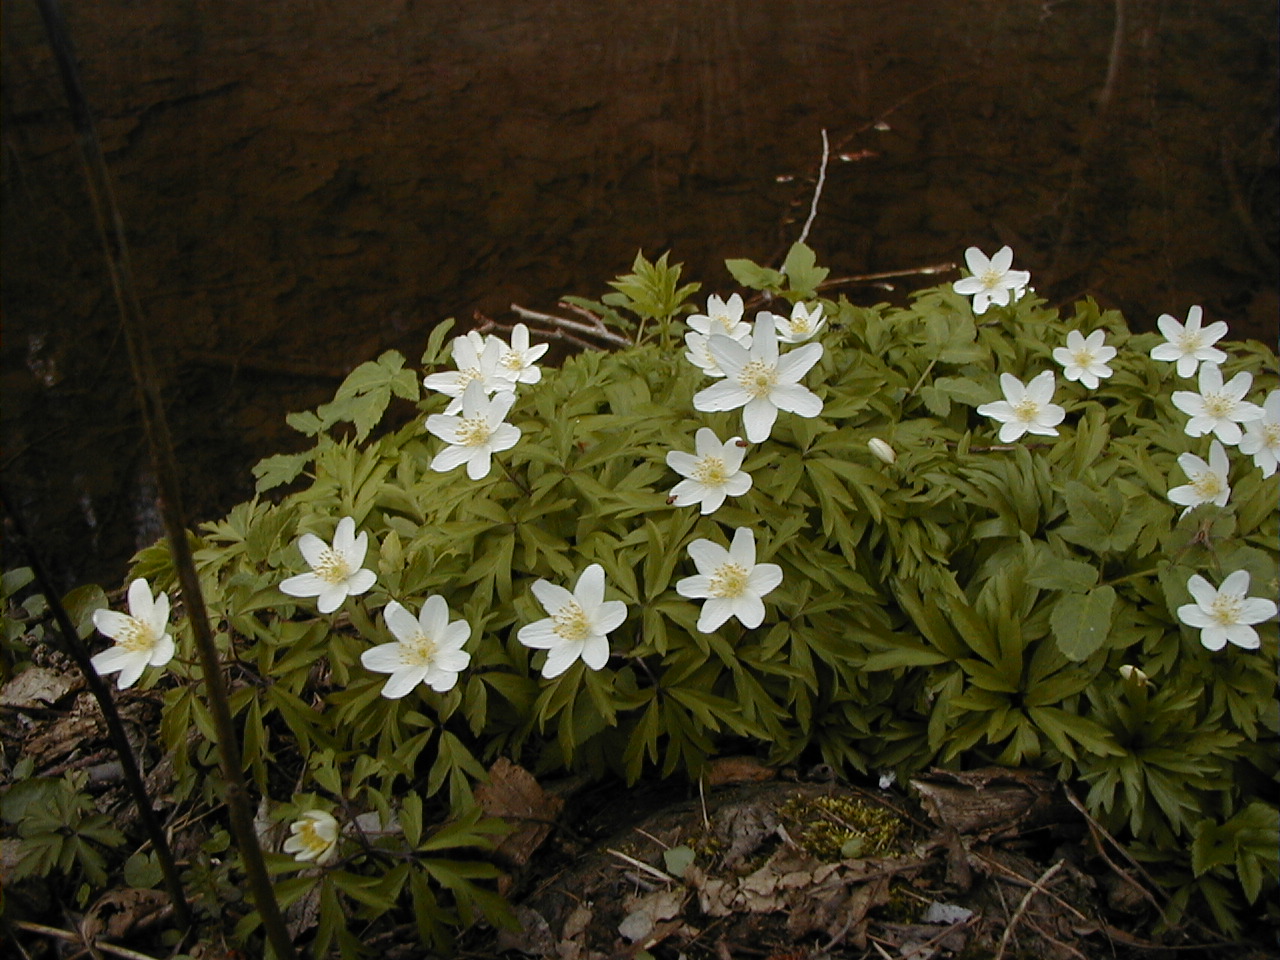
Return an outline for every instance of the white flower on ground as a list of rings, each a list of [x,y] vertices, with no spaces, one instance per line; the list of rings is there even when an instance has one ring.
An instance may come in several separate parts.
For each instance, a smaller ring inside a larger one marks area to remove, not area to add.
[[[530,648],[548,650],[548,656],[542,668],[542,677],[552,679],[564,673],[576,660],[581,659],[591,670],[600,670],[609,658],[608,633],[620,626],[626,617],[626,606],[621,600],[604,601],[605,580],[603,566],[595,563],[588,566],[580,576],[573,592],[543,579],[536,581],[531,589],[549,616],[521,628],[517,635],[519,642]]]
[[[819,416],[823,405],[820,398],[798,382],[821,358],[824,349],[820,343],[808,343],[779,357],[776,333],[771,323],[757,317],[750,349],[728,337],[713,334],[709,343],[710,351],[725,374],[725,379],[697,393],[693,399],[694,408],[702,412],[728,411],[742,406],[744,429],[748,440],[757,444],[770,436],[779,409],[807,418]]]
[[[878,438],[873,438],[867,441],[867,445],[871,453],[884,463],[891,465],[895,463],[897,458],[896,452],[891,445],[882,439]]]
[[[796,303],[792,309],[790,319],[771,313],[767,314],[774,324],[779,340],[786,343],[800,343],[808,340],[818,333],[826,324],[822,304],[816,304],[811,310],[802,303]]]
[[[1264,477],[1269,477],[1275,472],[1280,461],[1280,390],[1275,390],[1268,395],[1263,406],[1263,417],[1247,422],[1245,426],[1245,433],[1239,444],[1239,448],[1242,453],[1253,457],[1255,465],[1261,469]]]
[[[1151,350],[1150,356],[1157,360],[1176,362],[1176,375],[1186,378],[1194,375],[1200,363],[1219,364],[1227,358],[1227,354],[1212,345],[1224,336],[1228,330],[1227,324],[1221,320],[1202,328],[1202,307],[1193,304],[1189,309],[1186,325],[1179,323],[1172,315],[1164,314],[1157,321],[1157,325],[1167,341]]]
[[[1065,418],[1065,409],[1051,402],[1055,388],[1055,377],[1052,371],[1044,371],[1025,385],[1011,374],[1001,373],[1000,382],[1006,399],[978,406],[978,413],[1002,422],[999,436],[1000,442],[1007,443],[1019,438],[1025,433],[1052,436],[1058,435],[1057,425]]]
[[[293,854],[296,861],[322,864],[331,859],[336,851],[339,834],[338,823],[332,815],[322,810],[309,810],[304,812],[301,819],[292,823],[290,829],[291,836],[284,841],[283,848],[284,852]]]
[[[678,507],[701,503],[701,514],[710,514],[722,505],[727,496],[742,496],[753,485],[750,475],[740,469],[745,455],[745,446],[739,437],[733,437],[722,444],[711,429],[703,427],[695,435],[696,456],[682,451],[671,451],[665,456],[668,466],[685,478],[671,490],[671,502]]]
[[[457,337],[452,341],[452,352],[457,370],[427,375],[423,382],[424,387],[454,398],[445,410],[445,414],[456,414],[462,407],[462,398],[470,382],[477,381],[482,384],[485,395],[491,395],[499,391],[515,391],[516,375],[502,362],[509,347],[496,337],[486,338],[476,331],[470,331],[465,335]]]
[[[175,653],[175,643],[167,631],[171,603],[163,591],[153,599],[148,581],[139,577],[130,584],[127,594],[129,615],[103,608],[93,613],[93,623],[98,630],[115,641],[115,646],[94,656],[90,662],[100,675],[118,671],[117,689],[126,689],[138,680],[147,666],[165,666]]]
[[[765,609],[762,597],[782,583],[783,575],[780,566],[770,563],[757,564],[754,534],[748,527],[736,528],[729,550],[708,539],[698,539],[689,544],[688,553],[699,571],[698,575],[681,579],[675,587],[681,596],[693,599],[705,599],[697,625],[699,632],[709,633],[717,629],[731,617],[736,617],[745,628],[756,628],[764,621]]]
[[[524,383],[531,384],[540,382],[542,372],[536,362],[549,348],[549,344],[543,343],[530,346],[529,329],[523,322],[513,327],[510,346],[495,337],[500,346],[497,368],[500,376],[508,378],[514,383]]]
[[[497,393],[492,399],[486,397],[481,382],[472,380],[462,397],[461,416],[446,414],[431,414],[426,421],[426,430],[450,444],[433,459],[430,467],[437,472],[447,472],[462,464],[467,463],[467,475],[472,480],[480,480],[489,474],[492,454],[512,448],[522,435],[519,428],[504,421],[515,400],[514,393],[507,391]]]
[[[1178,463],[1191,483],[1168,490],[1168,497],[1173,503],[1185,506],[1184,515],[1198,505],[1212,503],[1220,507],[1225,506],[1230,496],[1228,457],[1222,444],[1216,438],[1211,444],[1208,464],[1195,454],[1185,453],[1178,456]]]
[[[1212,433],[1225,444],[1236,445],[1241,441],[1243,435],[1239,424],[1261,419],[1264,409],[1243,399],[1252,386],[1252,374],[1245,372],[1238,373],[1224,385],[1221,368],[1215,364],[1206,363],[1200,366],[1198,381],[1199,393],[1191,391],[1176,391],[1171,395],[1174,406],[1191,417],[1184,429],[1187,435],[1197,437]]]
[[[690,329],[704,336],[719,334],[741,341],[750,335],[751,328],[749,324],[742,320],[744,305],[741,295],[734,293],[727,302],[714,293],[708,297],[706,314],[693,314],[686,319]]]
[[[1109,378],[1113,372],[1107,364],[1118,353],[1115,348],[1105,344],[1105,331],[1100,329],[1092,332],[1087,339],[1074,329],[1068,333],[1066,346],[1057,348],[1053,352],[1053,357],[1064,369],[1064,377],[1069,380],[1078,381],[1089,389],[1096,389],[1100,378]]]
[[[337,610],[347,597],[362,594],[372,587],[377,577],[371,570],[362,568],[368,545],[368,533],[364,530],[356,537],[354,518],[344,517],[338,522],[332,547],[312,533],[306,533],[299,538],[298,547],[307,563],[312,567],[312,572],[290,577],[280,584],[279,589],[287,595],[297,597],[318,596],[318,611],[326,614]]]
[[[1013,252],[1009,246],[1004,246],[989,259],[976,247],[969,247],[965,253],[966,262],[972,276],[956,281],[953,286],[956,292],[973,298],[972,311],[978,315],[985,313],[991,303],[1003,306],[1020,299],[1030,281],[1030,272],[1012,270]]]
[[[1217,590],[1200,574],[1191,575],[1187,583],[1187,588],[1196,602],[1180,606],[1176,614],[1184,624],[1201,630],[1201,643],[1213,652],[1222,649],[1227,641],[1246,649],[1257,649],[1261,644],[1253,625],[1276,616],[1277,606],[1272,600],[1247,596],[1251,577],[1246,570],[1237,570],[1226,577]]]
[[[396,638],[396,642],[379,645],[361,653],[361,663],[372,672],[392,674],[382,689],[382,695],[389,699],[400,699],[422,682],[438,693],[446,692],[456,685],[458,674],[469,665],[471,657],[462,647],[470,637],[471,626],[464,620],[450,622],[447,604],[443,597],[433,594],[427,598],[417,619],[396,601],[389,601],[384,610],[387,627]]]

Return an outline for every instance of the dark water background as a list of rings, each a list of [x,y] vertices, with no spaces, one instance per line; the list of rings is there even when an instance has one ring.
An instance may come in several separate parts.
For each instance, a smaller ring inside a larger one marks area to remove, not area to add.
[[[1088,293],[1147,329],[1163,311],[1180,316],[1195,302],[1238,335],[1276,341],[1279,190],[1277,179],[1277,32],[1275,3],[1156,0],[650,0],[643,2],[455,0],[119,0],[65,5],[131,242],[141,298],[154,333],[192,521],[213,518],[252,493],[251,463],[302,442],[283,425],[284,413],[326,401],[346,370],[392,346],[416,361],[431,325],[446,316],[508,318],[511,302],[548,311],[562,294],[598,296],[641,247],[653,256],[667,249],[708,292],[732,289],[723,258],[778,259],[806,216],[826,127],[834,150],[811,243],[839,276],[959,261],[965,246],[1010,243],[1040,292],[1062,304]],[[61,89],[31,0],[3,0],[3,395],[0,472],[65,582],[120,582],[129,553],[155,538],[149,475],[117,320]],[[892,299],[951,274],[846,290],[858,302]]]

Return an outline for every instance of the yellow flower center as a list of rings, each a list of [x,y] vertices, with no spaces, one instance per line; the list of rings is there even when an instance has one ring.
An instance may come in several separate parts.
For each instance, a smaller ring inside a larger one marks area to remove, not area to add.
[[[118,644],[131,652],[149,651],[153,649],[158,639],[149,625],[142,621],[131,617],[129,622],[115,639]]]
[[[739,385],[753,398],[766,397],[778,383],[778,378],[776,367],[759,360],[753,359],[744,366],[738,377]]]
[[[577,602],[571,600],[552,615],[555,632],[563,639],[569,641],[583,641],[592,635],[591,623],[586,613]]]
[[[726,313],[719,313],[709,318],[713,327],[718,326],[725,335],[730,335],[737,321]],[[710,332],[714,333],[718,331],[713,329]]]
[[[1280,446],[1280,422],[1273,421],[1271,422],[1265,422],[1261,425],[1262,441],[1264,449],[1273,449]]]
[[[482,379],[483,375],[482,370],[478,367],[470,367],[458,371],[458,385],[461,391],[465,391],[466,386],[473,381]]]
[[[329,848],[331,841],[323,837],[318,831],[314,820],[308,819],[303,821],[298,831],[298,836],[307,852],[315,854],[321,853]]]
[[[1004,277],[1004,273],[993,268],[989,267],[979,278],[984,287],[989,290],[992,290],[1002,286],[1002,281]]]
[[[437,652],[437,646],[434,641],[419,632],[408,641],[401,641],[404,648],[403,654],[407,663],[419,667],[428,667],[433,663]]]
[[[488,441],[492,432],[485,417],[477,417],[467,418],[460,418],[460,422],[456,430],[455,444],[465,446],[479,446]]]
[[[710,589],[712,596],[719,598],[734,598],[742,596],[747,586],[749,571],[740,565],[731,561],[722,564],[710,578]]]
[[[1018,422],[1027,423],[1033,422],[1038,416],[1040,412],[1040,404],[1033,399],[1025,397],[1017,403],[1013,405],[1014,412]]]
[[[509,370],[517,372],[522,371],[524,367],[523,360],[519,352],[512,350],[508,350],[502,356],[499,362],[501,366]]]
[[[1222,494],[1226,489],[1226,485],[1222,477],[1210,469],[1193,478],[1192,485],[1197,495],[1204,500],[1213,500]]]
[[[1230,419],[1236,405],[1236,401],[1228,395],[1221,393],[1211,393],[1203,396],[1205,413],[1213,419]]]
[[[1193,353],[1200,349],[1203,344],[1203,331],[1194,331],[1184,329],[1175,339],[1176,344],[1181,351],[1188,354]]]
[[[726,483],[729,475],[724,462],[721,458],[709,455],[698,461],[694,467],[693,476],[697,481],[707,486],[721,486]]]
[[[811,325],[809,317],[801,315],[791,319],[791,328],[793,332],[797,334],[810,332]]]
[[[1086,369],[1094,363],[1094,355],[1088,348],[1083,348],[1073,353],[1073,361],[1075,365]]]
[[[331,547],[326,547],[321,554],[319,561],[314,568],[314,572],[320,579],[329,584],[335,584],[346,580],[349,576],[351,571],[345,558]]]
[[[1221,626],[1230,626],[1240,622],[1242,599],[1239,595],[1219,593],[1210,604],[1208,612]]]

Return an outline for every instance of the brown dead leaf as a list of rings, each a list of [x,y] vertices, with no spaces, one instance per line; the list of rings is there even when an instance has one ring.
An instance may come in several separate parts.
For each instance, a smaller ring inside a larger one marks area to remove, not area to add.
[[[98,937],[106,937],[112,940],[121,940],[136,930],[146,929],[171,913],[168,895],[160,891],[148,889],[125,888],[110,891],[99,898],[91,907],[80,924],[80,933],[87,943],[93,943]]]
[[[76,675],[37,666],[26,669],[0,688],[0,705],[21,708],[41,707],[55,703],[82,682]]]
[[[761,782],[773,779],[776,775],[776,770],[761,763],[754,758],[746,756],[720,757],[707,764],[704,776],[705,787],[712,788],[727,784],[753,782]]]
[[[507,820],[515,829],[501,841],[495,852],[498,858],[515,867],[524,866],[545,840],[563,807],[564,800],[545,791],[528,771],[504,758],[499,758],[490,768],[488,781],[475,790],[476,799],[487,815]]]

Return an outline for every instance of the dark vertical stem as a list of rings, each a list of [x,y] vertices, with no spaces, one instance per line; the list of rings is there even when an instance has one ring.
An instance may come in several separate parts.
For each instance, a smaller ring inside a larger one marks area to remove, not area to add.
[[[160,819],[153,806],[110,690],[93,666],[86,647],[81,639],[31,542],[24,524],[4,489],[0,487],[0,501],[9,517],[16,540],[20,546],[53,615],[62,636],[64,649],[77,665],[103,714],[109,737],[120,759],[126,784],[133,797],[145,830],[153,846],[179,925],[185,930],[191,930],[192,916],[181,883],[180,876]]]
[[[73,115],[95,217],[104,247],[114,295],[119,309],[159,489],[161,509],[186,611],[199,651],[210,709],[216,731],[231,829],[239,849],[251,892],[270,944],[279,960],[293,960],[295,953],[275,895],[253,825],[253,812],[241,768],[241,756],[222,671],[185,529],[173,447],[134,283],[125,233],[99,143],[81,84],[73,49],[57,0],[37,0]]]

